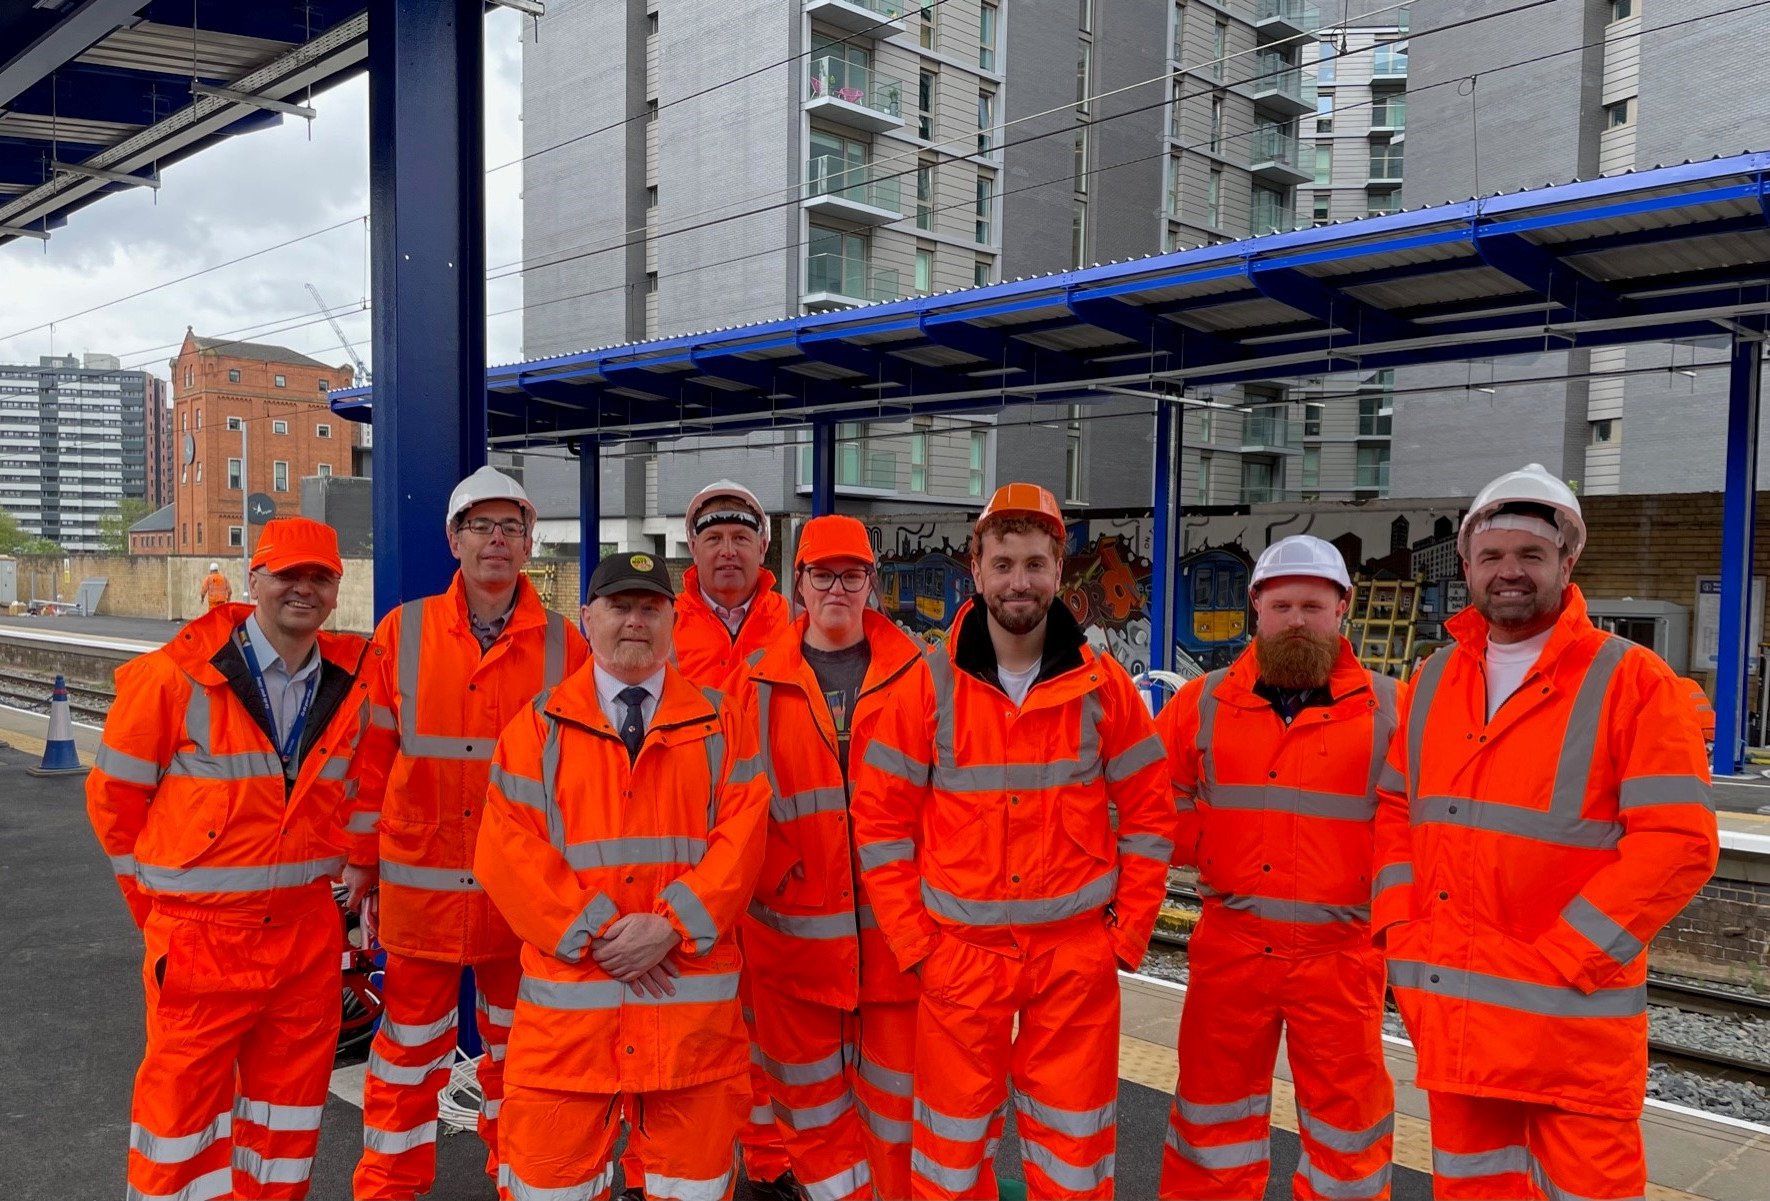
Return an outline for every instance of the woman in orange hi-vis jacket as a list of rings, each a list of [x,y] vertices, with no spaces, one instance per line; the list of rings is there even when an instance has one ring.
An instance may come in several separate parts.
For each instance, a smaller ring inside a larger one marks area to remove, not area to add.
[[[375,636],[384,653],[371,675],[372,720],[358,757],[361,808],[358,819],[369,856],[381,859],[377,936],[387,954],[383,987],[385,1010],[370,1054],[363,1094],[363,1149],[351,1188],[358,1201],[407,1198],[429,1193],[435,1179],[438,1093],[453,1066],[463,967],[473,968],[478,1030],[485,1049],[476,1070],[483,1101],[478,1130],[487,1147],[487,1172],[495,1177],[503,1060],[519,975],[517,937],[471,877],[492,752],[499,732],[545,688],[556,686],[587,657],[583,638],[561,615],[548,612],[522,572],[536,513],[517,481],[485,466],[455,487],[444,519],[449,548],[461,565],[445,593],[408,602],[385,616]]]
[[[918,982],[894,960],[862,895],[849,818],[847,781],[883,711],[894,702],[893,686],[917,665],[923,646],[866,605],[875,583],[873,549],[865,526],[853,517],[815,517],[802,529],[797,550],[796,589],[807,610],[786,633],[761,651],[729,701],[761,753],[770,806],[766,855],[742,931],[747,973],[752,974],[756,1038],[789,1158],[801,1187],[818,1200],[909,1197],[911,1094]]]
[[[89,815],[146,945],[147,1046],[135,1080],[127,1170],[130,1197],[301,1198],[307,1193],[340,1021],[340,923],[329,881],[343,873],[356,903],[373,879],[373,857],[348,868],[351,758],[369,713],[365,668],[381,655],[360,637],[319,632],[336,605],[341,564],[333,530],[298,517],[267,522],[251,565],[252,605],[225,605],[186,625],[166,646],[123,665],[86,795]]]
[[[1537,1197],[1640,1198],[1647,1178],[1639,1125],[1647,1064],[1646,946],[1712,874],[1719,848],[1703,745],[1690,701],[1671,670],[1649,650],[1596,629],[1570,576],[1587,534],[1576,498],[1564,484],[1534,464],[1496,479],[1476,497],[1458,536],[1473,605],[1447,623],[1454,640],[1416,671],[1381,781],[1372,926],[1387,955],[1391,988],[1417,1047],[1416,1083],[1430,1094],[1435,1193],[1439,1198]]]
[[[1382,1046],[1383,964],[1370,942],[1369,906],[1376,779],[1396,725],[1397,683],[1361,666],[1340,630],[1351,585],[1340,551],[1320,538],[1298,534],[1268,546],[1255,565],[1250,592],[1256,616],[1256,640],[1232,665],[1188,683],[1156,722],[1167,749],[1181,812],[1175,863],[1197,867],[1205,911],[1189,947],[1191,976],[1179,1033],[1179,1075],[1163,1162],[1160,1196],[1178,1201],[1249,1201],[1266,1196],[1273,1065],[1282,1033],[1286,1041],[1296,1094],[1302,1150],[1291,1190],[1295,1198],[1387,1198],[1390,1190],[1393,1095]]]
[[[1039,1198],[1104,1197],[1113,1193],[1120,992],[1115,968],[1141,962],[1162,900],[1176,822],[1166,759],[1140,695],[1121,665],[1091,649],[1065,606],[1054,604],[1066,531],[1055,498],[1035,484],[1011,484],[997,490],[973,534],[972,565],[979,595],[958,612],[948,646],[933,651],[907,676],[855,771],[852,811],[865,885],[879,925],[900,967],[918,969],[922,989],[916,1034],[911,1192],[918,1198],[993,1197],[993,1140],[1012,1089],[1028,1189]]]
[[[668,664],[673,607],[669,577],[660,561],[643,554],[607,556],[592,576],[584,615],[593,659],[505,728],[495,754],[473,873],[523,942],[521,980],[505,1065],[505,1101],[500,1117],[501,1197],[604,1196],[611,1183],[621,1100],[630,1097],[646,1195],[714,1200],[732,1195],[734,1142],[749,1105],[747,1042],[736,997],[741,958],[730,933],[753,892],[763,846],[767,800],[755,758],[715,693],[704,694]]]

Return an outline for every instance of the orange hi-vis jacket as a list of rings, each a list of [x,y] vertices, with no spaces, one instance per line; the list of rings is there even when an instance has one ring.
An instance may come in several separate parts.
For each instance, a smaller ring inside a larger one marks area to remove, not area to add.
[[[1252,643],[1232,665],[1187,683],[1156,721],[1168,753],[1180,811],[1174,863],[1199,868],[1199,890],[1223,927],[1279,956],[1308,955],[1368,940],[1376,785],[1397,722],[1397,681],[1362,667],[1344,638],[1327,685],[1333,704],[1304,708],[1288,726],[1269,700],[1254,690],[1260,674]]]
[[[725,689],[731,685],[733,674],[742,670],[749,658],[776,638],[793,623],[788,600],[776,590],[777,577],[766,569],[762,569],[744,621],[734,639],[724,622],[707,604],[695,567],[689,567],[676,597],[676,621],[673,635],[674,663],[697,687]]]
[[[206,575],[200,589],[201,598],[212,607],[225,603],[231,598],[231,585],[225,576],[219,572],[213,572]]]
[[[671,1090],[748,1073],[748,1044],[737,997],[740,955],[731,933],[754,890],[763,847],[767,800],[758,765],[716,692],[699,690],[672,666],[635,762],[601,710],[590,662],[509,724],[498,741],[473,874],[522,940],[523,973],[505,1067],[506,1083],[569,1092],[608,1094]],[[642,996],[602,971],[589,952],[590,940],[628,913],[656,913],[668,918],[683,939],[668,959],[678,971],[673,997]]]
[[[750,970],[772,991],[850,1011],[867,1001],[910,1001],[920,993],[916,977],[899,969],[862,894],[835,724],[801,647],[809,619],[803,615],[759,655],[728,701],[760,748],[770,807],[766,849],[755,895],[741,934]],[[863,624],[871,655],[866,676],[849,719],[849,763],[859,764],[881,714],[893,701],[895,684],[917,666],[923,647],[878,612],[864,611]]]
[[[545,688],[554,687],[588,658],[584,638],[559,614],[547,612],[527,578],[518,579],[514,608],[501,635],[483,654],[469,623],[463,579],[458,571],[446,593],[405,603],[383,617],[374,640],[385,652],[371,675],[371,722],[358,757],[362,804],[353,831],[364,840],[367,859],[380,858],[380,942],[390,950],[412,957],[467,963],[514,955],[519,941],[475,881],[471,870],[484,804],[488,771],[499,732]]]
[[[339,875],[352,851],[345,829],[355,796],[350,763],[369,715],[366,670],[382,654],[358,635],[321,633],[317,641],[323,664],[305,729],[299,772],[286,781],[278,750],[229,681],[247,667],[234,645],[237,630],[254,611],[251,605],[230,603],[193,620],[162,648],[129,661],[116,672],[119,703],[107,717],[96,765],[86,784],[88,813],[138,927],[157,900],[189,907],[231,911],[267,922],[330,896],[329,880]]]
[[[1455,640],[1416,671],[1380,784],[1373,931],[1386,944],[1391,986],[1418,1050],[1417,1084],[1423,1089],[1540,1103],[1603,1116],[1633,1118],[1641,1111],[1646,1069],[1646,945],[1710,877],[1719,848],[1703,744],[1689,699],[1669,668],[1649,650],[1594,628],[1579,589],[1570,587],[1548,643],[1519,688],[1486,720],[1486,621],[1471,607],[1447,623]]]
[[[1163,896],[1176,825],[1165,754],[1137,689],[1118,662],[1094,653],[1064,605],[1049,609],[1044,665],[1019,710],[996,683],[985,608],[970,601],[957,614],[948,646],[932,648],[896,690],[860,762],[853,765],[853,817],[866,888],[882,931],[902,968],[919,964],[943,934],[1013,954],[1028,938],[1061,939],[1105,918],[1119,962],[1131,968],[1142,960]]]

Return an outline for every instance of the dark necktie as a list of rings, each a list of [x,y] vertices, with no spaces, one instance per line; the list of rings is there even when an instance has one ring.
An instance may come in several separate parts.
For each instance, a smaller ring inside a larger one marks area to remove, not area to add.
[[[646,689],[638,686],[630,686],[618,693],[616,698],[626,706],[620,730],[620,735],[628,751],[630,762],[636,759],[643,741],[645,727],[641,705],[649,695]]]

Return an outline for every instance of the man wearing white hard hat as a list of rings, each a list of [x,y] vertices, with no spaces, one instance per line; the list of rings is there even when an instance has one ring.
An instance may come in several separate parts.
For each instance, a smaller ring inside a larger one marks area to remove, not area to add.
[[[535,510],[518,482],[488,465],[461,481],[450,498],[443,526],[449,549],[461,565],[446,593],[405,603],[382,619],[375,640],[385,651],[370,677],[371,723],[358,758],[362,810],[353,832],[379,852],[381,888],[368,917],[387,953],[384,1016],[372,1048],[364,1092],[364,1147],[353,1181],[356,1198],[411,1198],[429,1192],[435,1179],[438,1093],[452,1068],[463,967],[472,967],[478,999],[477,1027],[485,1049],[477,1075],[485,1101],[478,1129],[488,1148],[487,1172],[497,1176],[497,1116],[502,1097],[502,1062],[520,981],[519,941],[473,877],[472,867],[494,745],[505,724],[587,659],[585,640],[561,615],[548,612],[521,570],[530,553]]]
[[[1684,688],[1653,651],[1595,629],[1572,574],[1587,535],[1578,500],[1564,482],[1535,463],[1496,478],[1479,493],[1462,522],[1458,544],[1473,604],[1446,623],[1453,640],[1416,671],[1381,780],[1371,924],[1388,960],[1390,984],[1417,1051],[1416,1083],[1430,1096],[1435,1196],[1442,1199],[1510,1197],[1641,1198],[1647,1181],[1639,1123],[1647,1067],[1646,946],[1707,880],[1716,863],[1717,839],[1703,739]]]
[[[205,602],[207,612],[231,601],[231,586],[226,576],[222,573],[218,562],[211,562],[208,566],[208,571],[199,588],[199,598]]]
[[[1382,1047],[1383,968],[1370,939],[1369,908],[1376,777],[1396,725],[1398,683],[1361,665],[1341,631],[1351,586],[1344,559],[1332,543],[1298,534],[1267,547],[1256,563],[1249,590],[1257,624],[1254,642],[1232,665],[1190,682],[1162,712],[1157,724],[1167,750],[1181,819],[1174,863],[1198,868],[1204,911],[1190,944],[1191,977],[1179,1031],[1179,1076],[1163,1158],[1162,1198],[1258,1199],[1266,1195],[1273,1067],[1283,1033],[1296,1092],[1302,1151],[1290,1190],[1294,1197],[1389,1197],[1394,1094]]]

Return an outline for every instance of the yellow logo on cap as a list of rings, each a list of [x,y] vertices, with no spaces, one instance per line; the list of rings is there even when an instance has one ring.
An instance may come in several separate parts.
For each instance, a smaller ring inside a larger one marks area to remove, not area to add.
[[[651,572],[654,567],[654,561],[651,556],[642,553],[632,554],[629,561],[632,568],[642,572]]]

